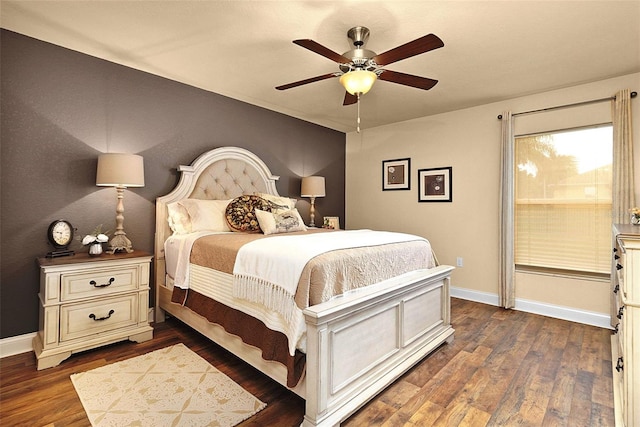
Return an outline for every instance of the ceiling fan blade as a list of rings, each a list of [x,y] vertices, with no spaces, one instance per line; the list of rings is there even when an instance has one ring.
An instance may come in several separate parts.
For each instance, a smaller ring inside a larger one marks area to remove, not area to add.
[[[413,87],[426,90],[430,89],[438,83],[438,80],[431,79],[408,74],[387,70],[382,70],[383,72],[379,75],[378,79]]]
[[[336,77],[336,73],[327,73],[329,74],[322,75],[295,82],[275,87],[278,90],[284,90],[315,82],[334,77]]]
[[[397,47],[381,54],[375,56],[373,59],[377,64],[381,66],[390,64],[407,58],[427,52],[444,46],[444,44],[440,38],[434,34],[430,34]]]
[[[345,91],[345,95],[344,99],[343,106],[351,105],[357,103],[357,96],[355,95],[350,94],[350,93]]]
[[[299,40],[294,40],[293,43],[305,48],[325,57],[338,63],[348,63],[352,60],[345,57],[329,49],[310,39],[301,39]]]

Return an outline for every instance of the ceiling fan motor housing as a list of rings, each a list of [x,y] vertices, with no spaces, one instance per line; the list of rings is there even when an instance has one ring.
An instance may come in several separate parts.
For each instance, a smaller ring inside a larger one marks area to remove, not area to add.
[[[340,68],[342,72],[347,72],[354,69],[360,69],[370,71],[375,71],[376,65],[371,62],[371,58],[376,57],[376,53],[370,50],[364,48],[370,34],[370,30],[367,28],[362,26],[358,26],[350,29],[347,33],[347,35],[355,48],[344,53],[343,56],[352,60],[351,64],[341,64]]]

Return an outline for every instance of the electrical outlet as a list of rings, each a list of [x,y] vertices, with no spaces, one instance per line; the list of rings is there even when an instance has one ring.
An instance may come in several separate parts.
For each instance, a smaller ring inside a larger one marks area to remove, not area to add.
[[[463,267],[463,258],[461,257],[457,257],[456,262],[457,267]]]

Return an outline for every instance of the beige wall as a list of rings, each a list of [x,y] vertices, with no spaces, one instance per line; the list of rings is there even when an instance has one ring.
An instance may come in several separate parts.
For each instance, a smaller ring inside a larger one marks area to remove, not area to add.
[[[457,257],[463,257],[464,265],[453,273],[452,286],[479,294],[498,295],[498,268],[500,125],[497,115],[506,110],[519,112],[608,97],[625,88],[635,91],[640,90],[640,73],[630,75],[432,116],[372,129],[365,129],[359,134],[354,132],[347,134],[346,191],[346,227],[380,229],[414,233],[430,240],[441,263],[455,265]],[[608,315],[609,290],[607,283],[590,281],[582,282],[545,276],[517,275],[517,298],[554,306],[568,307]],[[417,170],[422,168],[453,166],[453,203],[418,203]],[[382,160],[411,157],[411,189],[407,191],[381,191]],[[640,204],[640,98],[633,99],[635,159],[637,199]],[[573,117],[591,114],[570,109]],[[602,111],[606,103],[594,109]]]

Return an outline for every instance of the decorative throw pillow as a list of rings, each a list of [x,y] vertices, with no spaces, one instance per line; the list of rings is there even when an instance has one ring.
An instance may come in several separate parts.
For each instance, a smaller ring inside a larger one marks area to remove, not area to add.
[[[265,235],[291,232],[298,231],[306,231],[307,229],[296,208],[284,211],[279,211],[275,213],[264,211],[257,208],[255,211],[260,227]]]
[[[278,205],[278,209],[286,209],[284,210],[294,209],[296,204],[297,200],[286,197],[272,195],[267,193],[257,193],[258,196],[268,201]],[[272,210],[273,212],[273,207]]]
[[[227,223],[232,231],[255,232],[260,232],[260,227],[255,212],[256,209],[267,211],[271,211],[271,203],[255,195],[242,195],[230,201],[226,208],[225,215]]]
[[[177,203],[184,207],[188,212],[191,224],[191,232],[205,231],[224,232],[231,231],[226,221],[225,216],[226,207],[231,200],[214,200],[192,199],[183,199]]]

